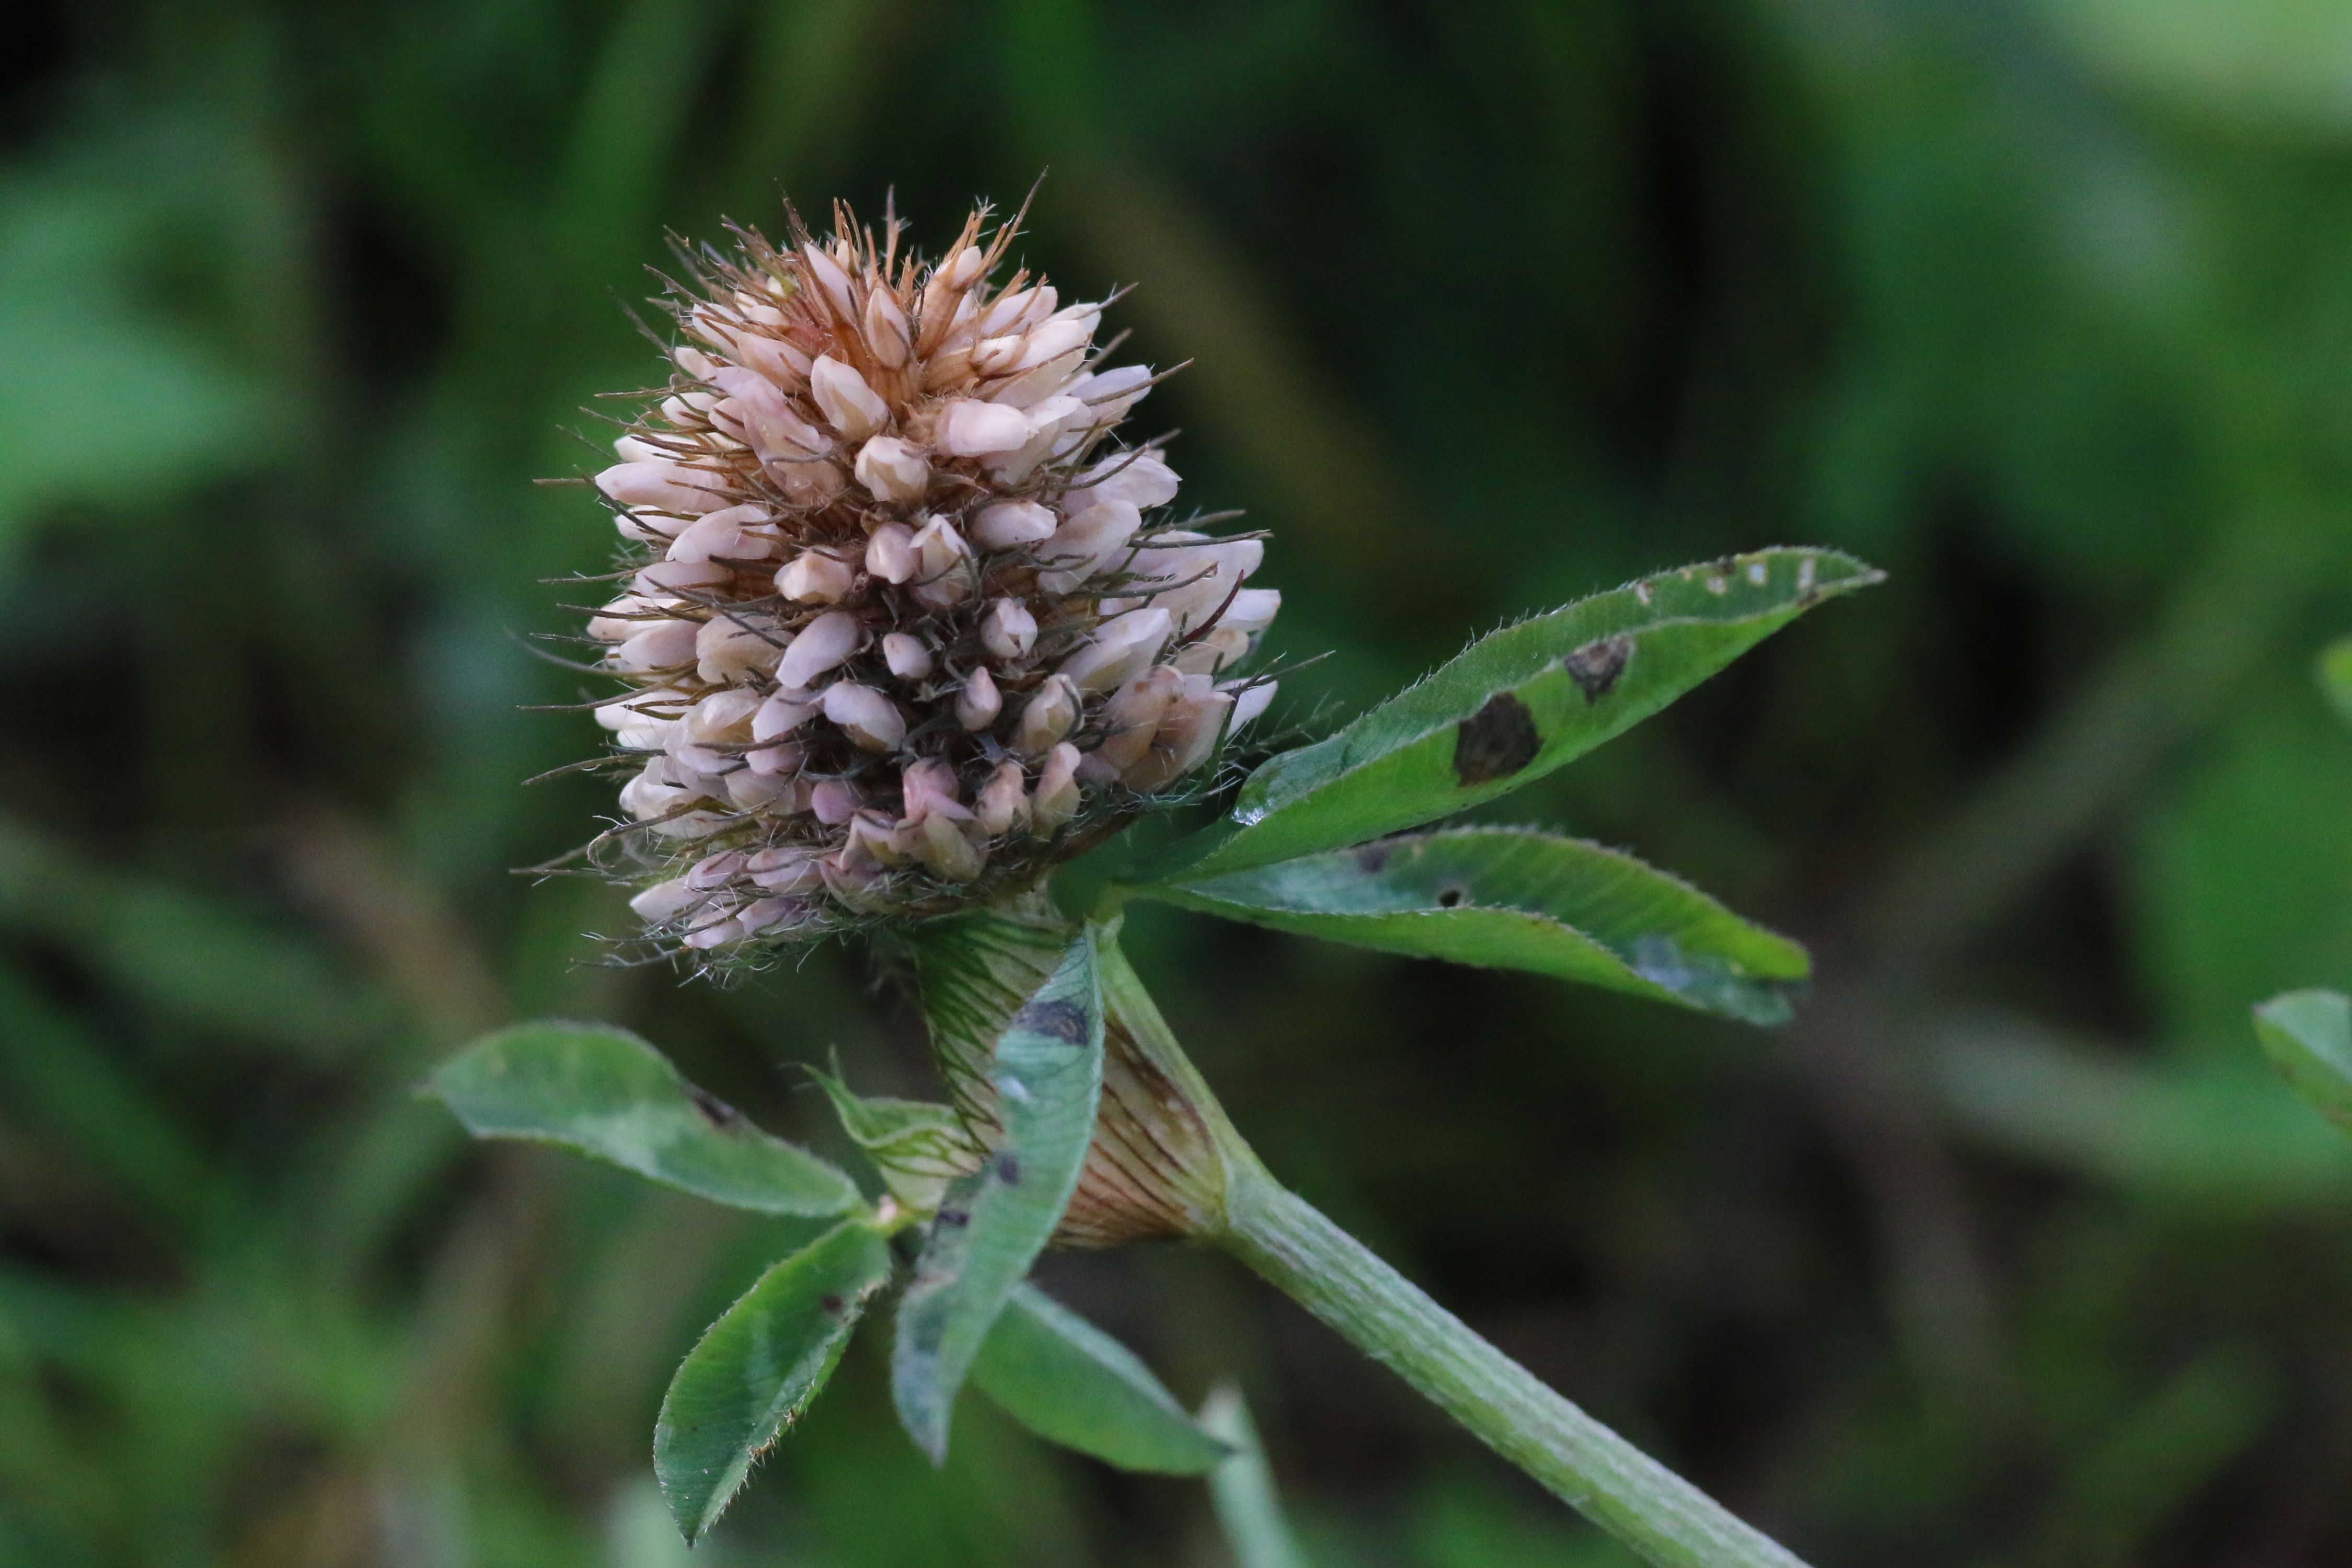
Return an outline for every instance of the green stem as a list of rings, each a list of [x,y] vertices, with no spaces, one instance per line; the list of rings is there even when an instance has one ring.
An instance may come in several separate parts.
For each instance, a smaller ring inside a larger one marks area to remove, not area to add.
[[[1248,1159],[1230,1163],[1220,1245],[1460,1421],[1494,1448],[1659,1568],[1804,1568],[1800,1560],[1535,1378]]]

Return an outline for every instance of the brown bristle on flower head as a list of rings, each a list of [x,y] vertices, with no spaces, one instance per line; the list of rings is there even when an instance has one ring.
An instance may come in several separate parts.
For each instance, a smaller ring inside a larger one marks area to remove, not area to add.
[[[1028,881],[1090,839],[1090,830],[1170,797],[1271,699],[1270,682],[1219,678],[1249,651],[1279,607],[1278,593],[1244,587],[1263,552],[1255,537],[1216,538],[1165,521],[1179,479],[1153,448],[1121,444],[1117,427],[1154,379],[1144,366],[1105,367],[1094,341],[1100,304],[1061,304],[1053,286],[1021,270],[996,281],[1015,230],[978,209],[936,263],[900,251],[895,220],[880,244],[838,206],[834,235],[820,241],[790,215],[788,247],[741,229],[731,255],[706,251],[666,303],[680,327],[670,381],[614,444],[621,461],[594,477],[628,544],[629,589],[588,623],[608,669],[630,688],[596,711],[637,773],[620,791],[637,864],[654,879],[631,901],[656,945],[724,956],[751,945],[807,939],[883,916],[938,914]]]

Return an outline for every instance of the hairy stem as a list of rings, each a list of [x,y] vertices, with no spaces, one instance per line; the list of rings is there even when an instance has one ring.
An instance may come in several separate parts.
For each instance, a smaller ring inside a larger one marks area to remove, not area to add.
[[[1280,1186],[1251,1159],[1231,1163],[1220,1245],[1377,1360],[1598,1525],[1662,1568],[1804,1568],[1800,1560],[1538,1380],[1300,1198]]]

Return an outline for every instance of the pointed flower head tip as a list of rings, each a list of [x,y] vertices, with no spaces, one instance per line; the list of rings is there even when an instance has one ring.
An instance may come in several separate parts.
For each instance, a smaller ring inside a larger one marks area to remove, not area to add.
[[[1154,447],[1123,441],[1120,425],[1153,381],[1146,367],[1106,365],[1095,341],[1102,306],[1074,302],[1007,259],[1015,231],[978,209],[937,260],[904,249],[895,222],[877,238],[838,206],[833,234],[820,237],[790,214],[787,245],[740,228],[731,249],[704,248],[663,304],[678,324],[670,377],[615,443],[617,462],[594,477],[623,539],[622,593],[587,625],[621,690],[596,710],[628,778],[619,795],[628,820],[598,842],[609,864],[640,887],[632,903],[655,947],[721,959],[885,919],[939,915],[1028,883],[1129,815],[1173,798],[1272,691],[1235,673],[1279,607],[1276,592],[1243,586],[1264,553],[1258,540],[1220,540],[1169,522],[1179,479]]]

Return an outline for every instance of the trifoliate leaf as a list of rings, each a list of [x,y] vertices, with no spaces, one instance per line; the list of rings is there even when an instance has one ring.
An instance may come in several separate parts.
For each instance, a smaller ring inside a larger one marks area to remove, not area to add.
[[[2257,1035],[2273,1063],[2305,1099],[2336,1122],[2352,1129],[2352,1000],[2336,992],[2314,989],[2284,994],[2254,1008]]]
[[[711,1201],[769,1214],[818,1216],[846,1213],[863,1201],[854,1183],[831,1164],[756,1127],[740,1112],[687,1081],[652,1046],[627,1031],[603,1026],[541,1021],[510,1027],[483,1038],[436,1070],[425,1085],[478,1137],[510,1137],[559,1143]]]
[[[1787,992],[1808,975],[1809,961],[1801,946],[1744,920],[1702,892],[1621,852],[1528,828],[1470,828],[1402,837],[1230,874],[1151,887],[1146,896],[1250,922],[1404,954],[1536,973],[1658,998],[1759,1024],[1777,1024],[1790,1016]]]
[[[948,1188],[899,1308],[892,1374],[894,1400],[908,1432],[935,1462],[944,1462],[953,1401],[1005,1302],[1052,1235],[1076,1186],[1093,1132],[1102,1080],[1103,1011],[1095,941],[1090,931],[1073,942],[1050,976],[1013,1017],[991,1053],[986,1070],[1003,1132],[982,1168]]]
[[[949,1183],[974,1170],[983,1153],[951,1106],[885,1097],[865,1098],[854,1094],[837,1075],[814,1075],[833,1102],[845,1131],[874,1162],[892,1196],[906,1209],[924,1215],[935,1211]]]
[[[1025,1284],[1013,1291],[971,1369],[971,1381],[997,1404],[1041,1436],[1130,1470],[1191,1475],[1209,1471],[1233,1450],[1203,1430],[1134,1353],[1098,1329]]]
[[[1267,761],[1244,785],[1230,818],[1151,861],[1147,875],[1196,879],[1297,858],[1419,826],[1503,795],[1551,772],[1670,703],[1789,621],[1825,599],[1877,582],[1883,574],[1837,552],[1784,547],[1650,577],[1493,633],[1409,689],[1373,709],[1332,736]]]
[[[890,1276],[891,1259],[885,1237],[863,1220],[838,1225],[803,1251],[770,1268],[703,1336],[678,1369],[663,1403],[655,1436],[655,1468],[673,1516],[690,1542],[714,1524],[747,1477],[751,1468],[806,1409],[833,1373],[868,1299]]]

